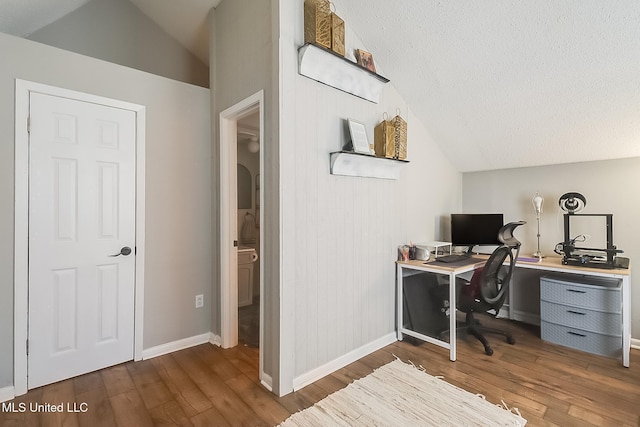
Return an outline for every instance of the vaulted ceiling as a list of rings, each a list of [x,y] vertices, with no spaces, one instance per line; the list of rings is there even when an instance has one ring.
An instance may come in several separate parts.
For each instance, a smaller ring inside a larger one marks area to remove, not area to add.
[[[441,149],[460,171],[486,170],[640,156],[640,3],[636,0],[491,0],[487,1],[389,0],[333,0],[336,9],[373,57],[379,72],[388,77]],[[208,62],[206,35],[206,14],[221,0],[130,0],[142,11],[203,61]],[[0,31],[23,36],[58,19],[90,0],[0,0]]]
[[[207,65],[209,61],[208,42],[208,26],[207,17],[210,10],[218,5],[221,0],[129,0],[146,15],[203,62]],[[50,24],[92,0],[0,0],[0,32],[24,37]]]
[[[372,54],[376,63],[399,91],[445,153],[461,171],[519,167],[640,156],[640,2],[633,0],[524,0],[457,1],[369,0],[365,3],[346,0],[333,0],[338,13],[348,17],[347,22]]]

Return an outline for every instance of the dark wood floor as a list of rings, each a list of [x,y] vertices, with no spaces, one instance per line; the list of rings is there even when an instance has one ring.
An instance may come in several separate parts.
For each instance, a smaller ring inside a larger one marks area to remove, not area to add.
[[[14,400],[16,410],[22,402],[28,408],[25,413],[0,412],[0,426],[178,426],[275,425],[287,418],[290,414],[307,407],[397,357],[424,366],[431,375],[443,375],[445,380],[471,392],[484,394],[489,401],[518,407],[530,426],[636,426],[640,425],[640,351],[632,349],[631,368],[623,368],[618,360],[590,355],[542,342],[534,328],[499,320],[514,332],[518,344],[511,346],[496,338],[490,339],[495,352],[491,357],[484,355],[481,345],[472,338],[462,337],[458,340],[458,362],[449,362],[447,350],[428,344],[416,346],[403,342],[394,343],[294,393],[278,398],[264,389],[257,379],[258,349],[244,346],[225,350],[206,344],[146,361],[127,363],[34,390]],[[29,403],[70,404],[81,410],[86,402],[87,412],[33,413],[29,411]]]

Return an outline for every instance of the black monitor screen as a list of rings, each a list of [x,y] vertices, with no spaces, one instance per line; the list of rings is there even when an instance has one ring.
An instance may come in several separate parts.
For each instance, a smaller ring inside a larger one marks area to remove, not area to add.
[[[485,245],[500,245],[501,243],[497,238],[499,230],[503,225],[503,214],[451,214],[451,232],[452,244],[460,246]]]

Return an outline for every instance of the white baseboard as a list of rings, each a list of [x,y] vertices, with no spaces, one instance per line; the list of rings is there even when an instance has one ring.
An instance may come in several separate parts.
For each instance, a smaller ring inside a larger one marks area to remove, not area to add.
[[[269,375],[265,373],[262,374],[261,383],[268,391],[273,392],[272,383],[272,377]]]
[[[198,345],[210,342],[210,333],[203,334],[183,339],[153,347],[143,350],[142,356],[144,360],[149,359],[173,352],[177,351]]]
[[[319,367],[297,377],[293,381],[293,388],[295,392],[307,385],[312,383],[361,358],[398,340],[395,331],[372,342],[350,352]]]
[[[15,391],[13,386],[6,386],[8,387],[0,388],[0,403],[3,402],[14,399],[15,397]]]
[[[637,339],[631,338],[630,343],[631,341],[631,347],[635,349],[639,349],[640,351],[640,339]]]
[[[517,310],[511,310],[510,314],[510,318],[513,320],[520,321],[529,324],[536,325],[540,326],[540,316],[535,314]]]
[[[219,347],[221,347],[221,345],[222,341],[220,336],[215,334],[211,332],[209,334],[209,343],[210,343]]]

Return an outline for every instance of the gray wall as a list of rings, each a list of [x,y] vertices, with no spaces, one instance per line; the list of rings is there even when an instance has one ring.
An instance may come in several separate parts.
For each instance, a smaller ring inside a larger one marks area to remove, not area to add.
[[[261,256],[265,266],[263,299],[265,305],[264,346],[261,350],[264,356],[264,371],[275,380],[277,375],[279,280],[279,183],[278,179],[279,161],[277,130],[277,97],[274,89],[277,85],[277,45],[271,41],[276,37],[272,33],[277,26],[273,21],[272,11],[277,9],[277,1],[225,0],[210,14],[210,25],[213,29],[210,42],[211,54],[212,109],[212,128],[214,133],[212,186],[214,190],[213,231],[214,238],[213,293],[216,300],[214,307],[219,307],[220,286],[219,279],[219,200],[218,196],[219,182],[219,113],[261,90],[264,90],[264,140],[260,143],[264,154],[263,189],[265,202],[263,207],[264,223],[260,225],[265,234],[264,241],[265,252]],[[215,311],[211,320],[213,333],[220,334],[221,324],[220,313]],[[278,393],[278,387],[275,383],[274,391]]]
[[[144,349],[169,342],[209,332],[211,311],[207,302],[211,300],[211,176],[210,93],[208,89],[190,85],[0,33],[0,55],[4,64],[0,68],[0,200],[0,294],[0,388],[13,385],[13,316],[14,142],[14,85],[17,78],[135,103],[146,106],[146,266],[144,330]],[[205,295],[205,309],[195,309],[194,296],[201,293]]]
[[[536,217],[531,200],[537,191],[545,198],[541,220],[541,250],[544,255],[552,256],[555,245],[563,240],[563,214],[558,205],[559,196],[567,192],[579,192],[587,198],[587,204],[582,213],[614,213],[614,244],[625,252],[622,256],[629,257],[632,261],[640,259],[640,200],[634,186],[640,181],[640,158],[625,159],[514,169],[463,174],[463,212],[504,212],[506,221],[524,220],[528,223],[516,234],[523,243],[522,254],[532,254],[536,249]],[[640,278],[636,274],[632,279],[632,321],[631,330],[633,338],[640,339]]]
[[[159,26],[145,15],[128,0],[93,0],[53,23],[31,34],[29,39],[110,62],[134,68],[173,79],[209,88],[209,74],[208,65],[204,64],[169,35]]]

